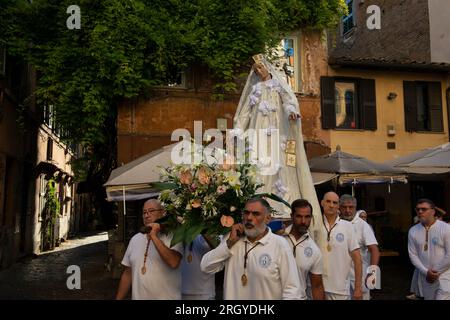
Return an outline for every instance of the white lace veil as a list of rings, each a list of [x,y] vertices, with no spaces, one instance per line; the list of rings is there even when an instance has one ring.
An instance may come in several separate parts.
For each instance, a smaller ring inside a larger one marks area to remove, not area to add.
[[[259,63],[262,63],[272,76],[272,79],[276,79],[279,83],[283,90],[289,94],[290,104],[294,105],[296,110],[300,110],[299,109],[298,101],[293,91],[283,75],[281,73],[282,71],[277,70],[275,66],[272,64],[264,57]],[[250,72],[240,98],[239,103],[235,115],[235,119],[239,117],[246,101],[252,92],[253,86],[262,81],[258,74],[254,70],[253,65]]]

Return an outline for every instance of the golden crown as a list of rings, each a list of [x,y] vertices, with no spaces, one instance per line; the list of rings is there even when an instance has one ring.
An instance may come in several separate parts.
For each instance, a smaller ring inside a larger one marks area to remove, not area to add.
[[[255,63],[259,63],[262,62],[264,58],[263,54],[257,54],[253,56],[252,57],[255,62]]]

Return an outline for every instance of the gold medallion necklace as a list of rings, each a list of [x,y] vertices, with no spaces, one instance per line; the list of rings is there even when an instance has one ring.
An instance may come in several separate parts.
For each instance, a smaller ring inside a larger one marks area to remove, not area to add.
[[[147,241],[146,249],[144,255],[144,260],[143,265],[141,269],[141,272],[143,276],[146,272],[146,266],[145,266],[148,254],[148,251],[150,242],[150,238],[148,238]]]
[[[244,264],[244,272],[242,276],[241,277],[241,281],[243,286],[246,286],[248,282],[248,280],[246,274],[247,261],[248,255],[250,252],[251,251],[261,243],[259,242],[257,242],[251,249],[247,251],[247,241],[245,241],[245,247]]]
[[[186,257],[188,263],[191,263],[193,258],[192,255],[193,246],[193,242],[191,242],[189,249],[189,255],[187,257],[187,259]]]
[[[322,218],[323,224],[327,232],[327,251],[330,252],[331,252],[332,248],[330,242],[331,230],[332,232],[333,228],[337,225],[337,222],[335,222],[335,223],[330,229],[329,231],[324,221],[323,215]]]

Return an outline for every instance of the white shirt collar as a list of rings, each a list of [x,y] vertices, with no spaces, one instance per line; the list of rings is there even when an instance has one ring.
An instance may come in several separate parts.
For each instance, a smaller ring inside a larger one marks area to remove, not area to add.
[[[323,221],[328,228],[330,227],[330,226],[326,217],[325,214],[322,214],[322,217]],[[339,216],[338,214],[334,224],[336,224],[342,219]]]
[[[283,235],[286,236],[290,237],[297,242],[299,242],[308,237],[310,237],[309,233],[308,231],[297,240],[296,240],[294,236],[290,234],[292,230],[293,225],[292,224],[285,228],[285,231]]]
[[[268,227],[265,228],[268,230],[268,231],[266,235],[258,241],[254,242],[253,243],[254,244],[258,243],[258,242],[264,245],[268,244],[270,242],[270,238],[271,238],[273,234],[270,228]],[[244,238],[244,242],[252,243],[248,239],[246,235]]]

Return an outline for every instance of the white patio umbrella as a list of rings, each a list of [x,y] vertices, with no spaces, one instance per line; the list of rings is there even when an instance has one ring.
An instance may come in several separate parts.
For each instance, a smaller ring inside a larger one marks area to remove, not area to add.
[[[450,143],[446,143],[435,147],[424,149],[395,159],[387,162],[385,164],[391,165],[397,168],[403,169],[409,173],[420,174],[435,174],[450,173]]]
[[[328,174],[329,176],[324,181],[337,178],[340,185],[352,185],[352,193],[354,193],[354,186],[357,184],[388,184],[390,193],[390,185],[397,182],[402,183],[407,183],[405,171],[400,168],[395,168],[391,165],[374,162],[362,157],[341,151],[340,146],[337,146],[336,151],[329,154],[313,158],[309,162],[310,167],[313,177],[319,173],[323,175]]]

